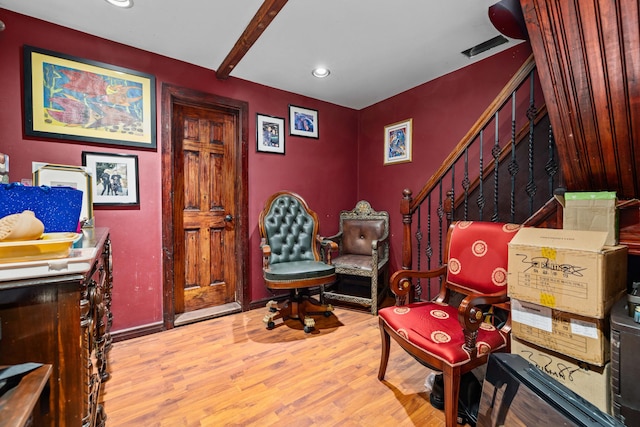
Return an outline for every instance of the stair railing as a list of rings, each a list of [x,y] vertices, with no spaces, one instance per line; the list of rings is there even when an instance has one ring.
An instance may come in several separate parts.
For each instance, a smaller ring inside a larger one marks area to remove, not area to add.
[[[556,150],[545,106],[542,102],[543,97],[537,77],[534,59],[532,54],[501,91],[414,198],[410,189],[404,189],[400,209],[403,221],[402,269],[412,269],[415,260],[417,270],[430,268],[443,263],[443,243],[449,224],[455,220],[485,220],[523,223],[553,197],[553,191],[560,176]],[[422,299],[422,282],[414,283],[415,291],[414,300]],[[431,299],[431,279],[429,279],[426,298]],[[519,173],[523,162],[527,166],[525,175]],[[543,186],[545,191],[537,190]]]

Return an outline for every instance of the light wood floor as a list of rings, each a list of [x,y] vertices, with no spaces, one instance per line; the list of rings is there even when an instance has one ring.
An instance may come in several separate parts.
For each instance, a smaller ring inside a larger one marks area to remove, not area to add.
[[[377,318],[363,311],[336,308],[335,314],[328,318],[318,318],[316,331],[305,335],[299,322],[290,320],[272,330],[266,330],[262,321],[267,309],[259,309],[183,326],[164,332],[115,343],[109,356],[112,378],[105,384],[104,395],[108,426],[178,427],[183,426],[346,426],[444,426],[444,415],[429,404],[424,382],[430,371],[415,361],[393,342],[389,364],[384,383],[377,380],[380,352],[380,340]]]

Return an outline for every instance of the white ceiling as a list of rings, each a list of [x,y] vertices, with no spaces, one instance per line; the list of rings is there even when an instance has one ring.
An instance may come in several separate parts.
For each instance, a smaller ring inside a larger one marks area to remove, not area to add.
[[[511,47],[521,41],[515,40],[470,59],[459,52],[499,35],[488,18],[488,8],[498,0],[289,0],[258,40],[230,74],[235,77],[356,109],[363,108]],[[218,68],[262,3],[258,0],[135,0],[134,8],[126,9],[115,8],[103,0],[0,0],[0,7],[148,51],[214,70]],[[319,64],[328,67],[332,74],[324,79],[316,79],[310,71]]]

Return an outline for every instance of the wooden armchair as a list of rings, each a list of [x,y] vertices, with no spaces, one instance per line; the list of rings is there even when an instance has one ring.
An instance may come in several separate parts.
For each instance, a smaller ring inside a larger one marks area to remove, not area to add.
[[[320,257],[319,245],[333,246],[337,249],[335,243],[323,240],[318,233],[319,226],[317,214],[310,209],[305,201],[297,194],[285,190],[274,194],[266,201],[265,206],[259,217],[259,226],[261,238],[261,248],[263,259],[263,276],[267,287],[274,290],[285,289],[290,290],[290,298],[280,305],[273,301],[268,302],[269,313],[263,318],[268,329],[274,328],[276,319],[280,318],[284,319],[288,318],[299,319],[304,325],[304,331],[308,333],[315,328],[315,320],[309,314],[318,312],[329,316],[333,310],[332,305],[324,305],[308,296],[308,288],[317,287],[331,283],[336,280],[336,274],[330,258],[324,263]]]
[[[333,258],[332,263],[335,267],[339,281],[329,287],[323,287],[322,292],[323,299],[347,302],[369,307],[373,315],[377,314],[379,302],[384,296],[388,283],[389,239],[389,216],[386,211],[374,211],[366,200],[360,200],[353,210],[340,212],[339,234],[325,238],[338,244],[338,254]],[[357,286],[353,289],[347,289],[347,285],[341,281],[349,276],[355,276],[368,279],[368,288],[361,293],[357,292]],[[378,283],[381,276],[383,283]]]
[[[441,278],[441,289],[434,301],[416,302],[384,308],[379,311],[379,324],[382,342],[382,350],[378,378],[383,381],[388,363],[391,337],[406,351],[421,363],[443,373],[444,387],[444,406],[446,425],[452,427],[457,424],[458,404],[460,381],[462,375],[485,363],[492,352],[508,352],[510,348],[510,332],[509,299],[507,295],[507,277],[508,243],[519,229],[520,225],[486,222],[457,222],[450,226],[447,236],[444,265],[434,270],[424,271],[402,270],[392,274],[390,286],[400,303],[404,303],[411,291],[412,279]],[[457,307],[449,304],[454,292],[465,297]],[[491,314],[502,309],[507,321],[498,323]]]

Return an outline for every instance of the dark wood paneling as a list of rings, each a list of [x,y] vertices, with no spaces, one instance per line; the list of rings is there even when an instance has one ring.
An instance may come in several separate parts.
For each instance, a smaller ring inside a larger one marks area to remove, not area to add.
[[[568,189],[574,191],[616,190],[619,198],[637,198],[640,187],[640,176],[636,168],[640,154],[640,57],[639,2],[634,0],[562,0],[551,2],[544,0],[521,0],[522,6],[552,125]]]

